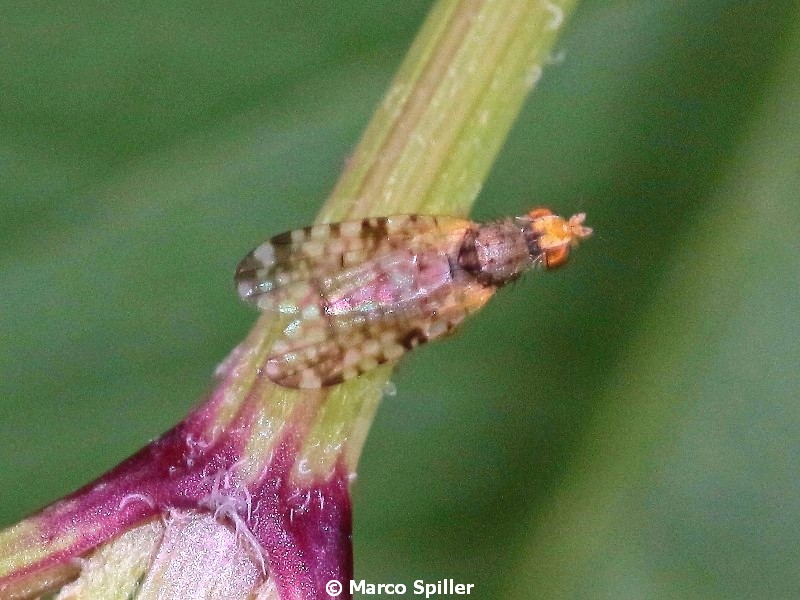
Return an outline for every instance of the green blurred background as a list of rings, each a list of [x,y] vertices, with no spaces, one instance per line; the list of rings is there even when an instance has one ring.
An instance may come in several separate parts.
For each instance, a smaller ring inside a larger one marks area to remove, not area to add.
[[[585,210],[597,233],[562,272],[533,275],[501,294],[454,339],[414,352],[393,376],[399,393],[384,400],[366,446],[354,491],[356,578],[381,583],[450,578],[474,584],[479,598],[800,598],[800,292],[798,192],[800,185],[800,9],[795,1],[611,2],[588,0],[579,6],[476,203],[475,218],[514,214],[541,203],[564,213]],[[245,252],[268,235],[312,222],[424,17],[430,1],[363,0],[343,2],[4,3],[0,34],[0,523],[7,525],[101,473],[180,420],[207,388],[213,368],[246,333],[256,315],[236,300],[231,272]]]

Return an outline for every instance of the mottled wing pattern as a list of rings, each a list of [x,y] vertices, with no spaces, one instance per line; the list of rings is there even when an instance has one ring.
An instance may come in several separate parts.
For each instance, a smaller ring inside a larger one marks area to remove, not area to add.
[[[314,388],[335,384],[358,375],[380,364],[395,360],[414,345],[445,335],[467,315],[483,305],[494,291],[477,283],[450,263],[472,222],[450,217],[407,215],[310,227],[280,235],[260,246],[244,259],[237,270],[236,281],[240,295],[263,310],[283,312],[293,318],[272,348],[266,366],[266,374],[278,384],[289,387]]]
[[[395,361],[407,351],[430,340],[442,337],[453,331],[467,316],[482,307],[496,290],[473,281],[456,281],[450,280],[432,290],[425,297],[373,313],[360,315],[352,313],[297,319],[286,328],[285,335],[274,344],[265,367],[267,376],[281,386],[297,388],[317,388],[336,384],[358,376],[382,364]]]
[[[380,255],[402,248],[414,252],[461,237],[466,228],[473,225],[470,221],[449,217],[414,215],[400,215],[387,217],[366,218],[362,220],[311,226],[279,234],[257,247],[240,262],[235,275],[236,288],[241,298],[257,305],[261,310],[300,313],[313,299],[308,297],[309,286],[313,289],[317,282],[325,282],[333,278],[359,280],[359,271],[370,270],[366,265]]]

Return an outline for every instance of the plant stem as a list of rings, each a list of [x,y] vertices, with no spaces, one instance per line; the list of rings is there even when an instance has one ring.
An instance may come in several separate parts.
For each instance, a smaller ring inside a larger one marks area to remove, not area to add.
[[[201,510],[210,510],[248,534],[262,567],[247,576],[269,575],[267,597],[326,598],[320,585],[330,578],[352,578],[348,485],[391,370],[385,367],[331,389],[300,391],[276,387],[261,372],[280,322],[273,315],[263,314],[249,335],[221,367],[215,391],[178,426],[97,481],[0,534],[0,597],[24,597],[63,582],[70,572],[70,560],[102,546],[95,557],[114,556],[114,548],[126,543],[124,555],[146,557],[118,569],[102,559],[96,571],[87,562],[80,580],[72,588],[77,599],[82,585],[98,598],[108,598],[144,576],[143,590],[152,595],[169,572],[170,561],[181,560],[181,573],[200,574],[172,587],[171,597],[214,597],[212,590],[227,589],[228,597],[240,597],[220,583],[225,576],[244,581],[240,567],[209,578],[198,546],[183,540],[187,531],[209,529]],[[529,90],[537,82],[560,27],[576,0],[441,0],[436,3],[318,220],[324,222],[400,213],[467,214]],[[227,541],[222,552],[231,553],[238,546]],[[137,528],[148,535],[121,535]],[[152,519],[170,514],[164,526]],[[240,548],[248,557],[254,549]],[[203,589],[190,587],[199,581]]]
[[[496,157],[531,88],[537,83],[565,17],[573,8],[577,0],[532,2],[528,0],[442,0],[435,5],[374,116],[340,180],[319,215],[318,223],[374,216],[409,213],[467,215]],[[341,386],[330,394],[327,404],[340,406],[337,412],[349,413],[359,420],[359,426],[348,432],[348,468],[355,470],[360,450],[390,370],[382,369]]]

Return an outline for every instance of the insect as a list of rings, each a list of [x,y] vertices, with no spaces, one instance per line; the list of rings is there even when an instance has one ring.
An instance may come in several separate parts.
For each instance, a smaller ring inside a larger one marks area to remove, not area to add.
[[[584,225],[584,213],[565,219],[544,208],[536,208],[524,215],[483,224],[448,216],[399,215],[312,226],[279,234],[255,248],[239,264],[234,278],[239,296],[264,311],[283,313],[289,322],[270,350],[264,369],[269,379],[282,386],[293,388],[318,388],[341,383],[386,362],[394,362],[415,346],[451,333],[467,316],[481,308],[498,289],[534,266],[550,269],[565,263],[572,247],[593,232]]]

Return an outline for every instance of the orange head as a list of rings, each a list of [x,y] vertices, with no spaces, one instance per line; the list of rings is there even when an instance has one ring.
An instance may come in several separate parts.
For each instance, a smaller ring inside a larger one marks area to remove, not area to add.
[[[565,263],[568,257],[570,248],[576,246],[580,240],[592,234],[592,229],[583,225],[585,218],[585,212],[574,215],[567,220],[560,216],[554,214],[547,208],[537,208],[530,211],[527,215],[531,220],[531,227],[534,233],[538,234],[538,243],[542,253],[542,264],[548,268],[555,268]]]

